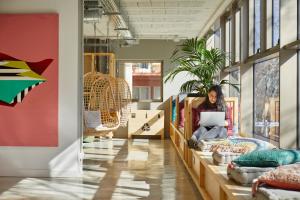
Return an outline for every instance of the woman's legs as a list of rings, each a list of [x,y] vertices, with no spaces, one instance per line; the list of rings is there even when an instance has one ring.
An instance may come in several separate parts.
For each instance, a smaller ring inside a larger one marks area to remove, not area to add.
[[[200,126],[193,134],[192,136],[188,141],[188,146],[191,148],[196,148],[200,140],[207,139],[224,138],[228,137],[227,136],[227,129],[221,126],[216,126],[209,130],[209,131],[204,127]]]
[[[198,143],[198,141],[201,135],[206,133],[207,131],[208,130],[204,127],[201,127],[201,126],[195,131],[194,132],[192,136],[188,141],[188,146],[191,148],[196,148]]]
[[[216,126],[214,127],[208,131],[207,130],[204,132],[199,135],[201,136],[199,136],[197,141],[204,139],[208,139],[221,138],[226,138],[227,136],[227,129],[221,126]]]
[[[202,126],[201,126],[195,131],[194,132],[191,138],[192,139],[196,141],[198,141],[201,136],[202,135],[207,133],[208,132],[206,128]]]

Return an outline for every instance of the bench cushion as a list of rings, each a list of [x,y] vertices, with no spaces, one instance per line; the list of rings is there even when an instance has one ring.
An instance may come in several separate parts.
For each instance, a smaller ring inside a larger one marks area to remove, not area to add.
[[[256,191],[254,200],[300,200],[300,191],[286,190],[275,188],[268,186],[265,185],[265,186],[258,188],[257,193]]]
[[[274,169],[273,167],[264,168],[260,167],[241,167],[236,165],[230,164],[228,164],[227,170],[227,174],[229,178],[233,180],[239,184],[249,186],[252,184],[253,180],[257,178],[263,174],[264,173],[270,171]]]

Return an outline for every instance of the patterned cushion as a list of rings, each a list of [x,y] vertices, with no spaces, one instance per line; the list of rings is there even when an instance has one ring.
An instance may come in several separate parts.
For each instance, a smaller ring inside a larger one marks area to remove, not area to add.
[[[249,151],[259,150],[272,149],[277,148],[277,147],[270,143],[265,141],[254,138],[238,137],[230,137],[230,140],[232,144],[242,146],[247,146],[249,149]]]
[[[300,151],[292,150],[274,149],[270,149],[272,150],[265,150],[255,151],[242,155],[238,158],[233,161],[235,163],[241,166],[258,167],[276,167],[282,165],[292,164],[300,161]]]
[[[213,147],[215,147],[217,145],[222,145],[220,144],[226,145],[230,142],[229,141],[228,139],[213,139],[211,140],[200,140],[198,143],[198,148],[202,151],[211,151]]]
[[[216,151],[221,152],[225,152],[242,153],[242,154],[256,150],[271,149],[275,148],[277,147],[271,144],[271,143],[260,140],[253,138],[232,137],[231,137],[227,140],[227,142],[212,144],[210,148],[210,151],[214,152]]]
[[[258,186],[263,183],[277,188],[295,190],[299,190],[300,192],[300,163],[296,163],[296,164],[281,166],[258,177],[256,181],[253,186],[254,188],[254,192],[255,192]]]

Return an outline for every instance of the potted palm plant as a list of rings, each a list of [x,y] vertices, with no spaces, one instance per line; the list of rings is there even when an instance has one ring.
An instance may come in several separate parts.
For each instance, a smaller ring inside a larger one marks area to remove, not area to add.
[[[217,48],[213,48],[209,49],[206,48],[206,39],[199,39],[197,38],[187,39],[182,44],[177,46],[178,48],[174,50],[174,51],[171,57],[172,62],[179,66],[175,68],[165,77],[165,82],[170,81],[174,79],[176,75],[182,72],[188,72],[192,79],[188,81],[181,85],[180,91],[186,93],[196,93],[200,96],[205,96],[212,85],[217,84],[221,85],[228,84],[232,86],[239,91],[238,84],[232,84],[227,80],[222,80],[219,82],[214,81],[215,75],[223,69],[225,65],[226,55],[223,51]]]

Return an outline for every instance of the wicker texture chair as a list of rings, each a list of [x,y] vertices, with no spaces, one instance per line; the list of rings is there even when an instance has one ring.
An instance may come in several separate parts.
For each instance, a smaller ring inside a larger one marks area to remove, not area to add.
[[[118,78],[114,78],[108,75],[102,74],[98,72],[91,72],[84,75],[84,105],[85,111],[98,111],[100,116],[101,122],[98,127],[94,128],[87,127],[86,118],[85,116],[84,121],[84,136],[90,136],[92,135],[97,136],[106,135],[106,134],[115,130],[120,126],[127,126],[128,117],[130,112],[131,94],[129,87],[127,83],[124,79]]]

